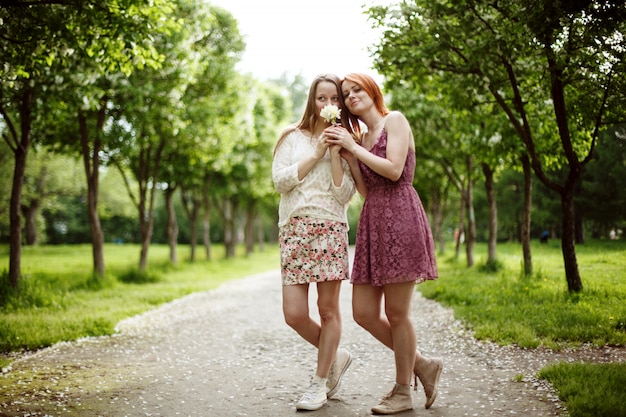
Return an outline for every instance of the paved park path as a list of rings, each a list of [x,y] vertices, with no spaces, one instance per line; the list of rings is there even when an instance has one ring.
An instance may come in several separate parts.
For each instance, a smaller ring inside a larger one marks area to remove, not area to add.
[[[10,373],[24,373],[23,394],[0,406],[1,416],[133,416],[203,416],[212,417],[252,416],[271,417],[293,416],[340,417],[370,415],[370,409],[393,384],[393,354],[355,324],[351,315],[351,285],[344,281],[341,298],[344,327],[342,345],[352,352],[354,360],[337,395],[317,412],[296,412],[295,405],[314,370],[316,351],[302,340],[282,320],[279,270],[230,282],[215,290],[191,295],[120,323],[114,336],[88,339],[56,345],[14,362]],[[419,345],[424,354],[441,356],[445,362],[438,398],[430,410],[423,409],[424,395],[421,387],[413,396],[415,409],[398,416],[456,417],[461,416],[546,416],[563,415],[562,406],[547,386],[533,378],[535,372],[549,362],[590,356],[596,361],[615,360],[616,351],[591,349],[574,352],[527,351],[511,347],[504,348],[476,341],[453,317],[452,311],[416,293],[412,309]],[[44,382],[45,389],[33,389],[32,380]],[[312,285],[311,306],[314,312],[315,291]],[[624,361],[623,349],[617,352]]]

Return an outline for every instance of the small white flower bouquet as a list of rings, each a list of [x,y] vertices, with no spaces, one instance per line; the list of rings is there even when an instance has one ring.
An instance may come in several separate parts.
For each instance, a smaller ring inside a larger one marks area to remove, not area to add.
[[[336,105],[328,105],[324,106],[320,113],[320,115],[325,121],[334,125],[338,124],[338,119],[340,119],[341,111]]]

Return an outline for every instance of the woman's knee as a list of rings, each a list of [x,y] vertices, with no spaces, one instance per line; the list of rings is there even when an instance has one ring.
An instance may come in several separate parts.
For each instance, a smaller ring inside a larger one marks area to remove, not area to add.
[[[322,324],[334,322],[340,320],[340,311],[339,300],[340,282],[328,282],[324,283],[318,284],[318,297],[317,304],[318,310]]]
[[[324,324],[341,321],[340,313],[340,309],[338,304],[328,303],[329,304],[319,305],[319,314],[321,323]]]
[[[286,324],[292,328],[296,329],[306,324],[310,319],[308,312],[308,310],[302,309],[291,308],[284,310],[284,317]]]
[[[385,314],[390,325],[394,327],[410,324],[411,300],[414,293],[414,284],[409,282],[409,283],[389,285],[385,287],[385,304],[384,308]]]
[[[385,307],[385,314],[389,323],[391,327],[395,327],[403,325],[410,321],[409,312],[405,309],[398,309],[391,307]]]
[[[341,323],[341,319],[339,315],[337,314],[328,314],[320,317],[320,322],[321,326],[340,325]]]
[[[355,285],[353,288],[352,311],[355,322],[362,327],[368,330],[373,326],[375,326],[381,319],[381,315],[382,289],[367,285]]]
[[[360,326],[366,329],[368,328],[379,319],[379,315],[370,307],[358,305],[353,305],[353,318],[356,323]]]

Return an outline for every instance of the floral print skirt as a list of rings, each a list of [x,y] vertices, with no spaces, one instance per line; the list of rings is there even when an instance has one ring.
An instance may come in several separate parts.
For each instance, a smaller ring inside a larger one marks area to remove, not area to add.
[[[291,217],[289,222],[280,228],[279,235],[282,280],[284,285],[290,285],[339,280],[349,279],[348,230],[347,224],[341,222],[321,219],[314,219],[307,217]]]

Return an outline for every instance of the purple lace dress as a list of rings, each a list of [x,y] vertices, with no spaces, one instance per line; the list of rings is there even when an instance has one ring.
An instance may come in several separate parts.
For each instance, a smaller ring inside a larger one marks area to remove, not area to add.
[[[360,161],[359,164],[368,191],[360,217],[357,230],[355,256],[351,278],[352,284],[369,284],[374,286],[415,281],[419,283],[438,278],[438,272],[435,255],[435,247],[429,222],[419,197],[412,184],[416,162],[414,152],[408,152],[402,176],[395,182],[376,173]],[[381,157],[386,157],[387,133],[383,128],[370,152]]]

